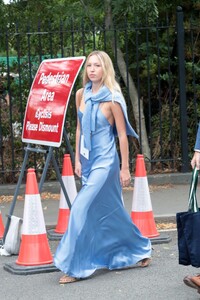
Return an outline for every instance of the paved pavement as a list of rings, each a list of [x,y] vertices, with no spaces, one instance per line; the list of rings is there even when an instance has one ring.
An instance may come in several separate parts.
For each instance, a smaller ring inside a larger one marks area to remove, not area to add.
[[[197,269],[190,266],[186,267],[178,264],[177,237],[176,230],[172,230],[161,233],[170,237],[171,241],[165,244],[159,244],[153,245],[152,264],[147,268],[143,269],[137,268],[133,268],[126,270],[111,271],[103,270],[99,271],[89,279],[74,283],[70,285],[61,286],[57,283],[62,273],[56,272],[28,275],[27,276],[12,274],[4,270],[4,264],[15,262],[17,256],[6,257],[4,256],[0,257],[0,284],[1,288],[0,297],[3,300],[13,299],[28,300],[36,299],[41,300],[69,299],[76,300],[92,300],[96,299],[101,300],[114,299],[147,300],[179,300],[200,299],[196,291],[184,285],[182,280],[185,275],[197,273]],[[155,219],[170,221],[175,219],[176,212],[186,210],[191,174],[177,174],[177,176],[169,174],[158,176],[148,177],[150,195]],[[59,200],[49,199],[47,200],[42,200],[42,204],[45,222],[47,226],[55,225],[57,221],[57,215],[59,208]],[[125,206],[130,213],[131,209],[133,191],[130,189],[123,191]],[[60,187],[58,183],[45,183],[42,190],[56,193],[60,193]],[[15,186],[0,186],[0,194],[14,195]],[[10,208],[10,203],[0,203],[3,219],[5,221]],[[23,201],[17,201],[14,212],[18,216],[23,216]],[[50,247],[53,254],[59,241],[49,241]],[[19,192],[23,195],[24,191],[24,185]]]
[[[157,218],[161,218],[165,220],[174,220],[176,212],[186,210],[187,208],[187,202],[191,177],[191,173],[184,173],[182,174],[172,174],[150,175],[147,177],[149,185],[149,189],[153,210],[154,216],[157,220]],[[48,200],[43,200],[42,203],[45,221],[47,226],[52,226],[56,224],[59,207],[59,201],[53,200],[55,199],[48,198]],[[57,182],[48,182],[44,183],[42,191],[46,192],[55,193],[60,193],[60,184]],[[125,206],[129,212],[131,212],[133,191],[132,189],[124,189],[123,192]],[[15,185],[2,185],[0,188],[0,195],[14,195],[16,187]],[[6,222],[7,217],[5,215],[9,213],[11,204],[10,202],[6,203],[0,203],[0,209],[2,213],[3,221]],[[16,206],[15,204],[14,214],[20,217],[24,216],[23,215],[23,209],[24,201],[17,201]],[[19,194],[23,196],[25,192],[25,185],[21,185],[20,189]],[[77,187],[79,190],[80,185],[77,180]],[[133,181],[132,185],[133,187],[134,183]]]
[[[112,271],[102,270],[97,272],[89,279],[63,286],[58,284],[59,279],[62,275],[61,272],[46,273],[31,275],[15,275],[8,272],[3,269],[4,263],[14,262],[17,257],[0,257],[0,264],[1,300],[8,300],[12,299],[21,300],[64,300],[68,299],[73,300],[128,300],[195,300],[199,299],[197,292],[193,289],[185,286],[182,280],[186,274],[192,274],[196,272],[195,268],[182,266],[178,265],[176,238],[176,234],[173,230],[170,234],[172,241],[168,244],[163,244],[155,245],[152,256],[152,264],[147,268],[134,268],[126,270],[116,270]],[[58,243],[51,241],[50,246],[53,254]]]

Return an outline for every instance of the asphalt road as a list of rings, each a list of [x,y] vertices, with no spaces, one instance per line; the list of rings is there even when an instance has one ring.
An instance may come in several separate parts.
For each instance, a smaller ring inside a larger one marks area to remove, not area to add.
[[[185,275],[197,272],[196,268],[182,266],[178,264],[177,240],[176,231],[162,233],[172,238],[171,242],[164,244],[153,245],[153,249],[152,262],[150,266],[146,268],[133,268],[126,270],[120,270],[114,271],[102,270],[98,271],[89,279],[66,285],[59,285],[58,281],[62,273],[56,272],[27,275],[20,275],[12,274],[4,270],[5,263],[15,262],[17,256],[6,257],[4,256],[0,257],[0,265],[1,291],[0,299],[5,300],[15,299],[24,300],[30,300],[34,299],[43,300],[67,299],[78,300],[92,300],[96,299],[101,300],[137,299],[147,300],[154,300],[158,299],[169,300],[183,300],[200,299],[196,290],[188,287],[182,281]],[[50,241],[50,246],[53,254],[58,242],[54,241]]]
[[[89,279],[66,285],[59,285],[58,281],[62,274],[61,272],[54,272],[26,275],[20,275],[12,274],[4,270],[4,266],[9,263],[15,263],[17,256],[6,257],[1,255],[0,260],[0,299],[3,300],[17,299],[22,300],[47,300],[67,299],[78,300],[105,300],[109,299],[152,300],[185,300],[200,299],[200,296],[195,289],[190,288],[183,284],[183,279],[185,275],[198,273],[198,269],[190,266],[182,266],[178,264],[178,259],[177,236],[176,230],[164,232],[161,234],[172,239],[169,243],[153,245],[152,264],[147,268],[135,268],[114,271],[102,270],[98,271]],[[189,188],[188,184],[182,185],[170,185],[161,187],[155,186],[150,187],[150,193],[155,217],[168,220],[175,217],[176,212],[186,210]],[[58,201],[52,199],[43,201],[42,204],[46,225],[55,224],[57,217],[58,205]],[[126,191],[124,194],[125,206],[128,211],[131,211],[132,191]],[[18,201],[15,210],[15,214],[19,216],[23,214],[23,201]],[[9,210],[10,203],[1,203],[0,206],[4,219]],[[58,241],[48,241],[52,252],[55,253]]]

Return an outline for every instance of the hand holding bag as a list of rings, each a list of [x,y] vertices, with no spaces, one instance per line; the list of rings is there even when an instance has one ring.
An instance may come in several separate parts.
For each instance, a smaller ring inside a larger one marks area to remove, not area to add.
[[[177,228],[178,241],[179,259],[179,264],[186,265],[191,265],[195,267],[200,267],[200,212],[198,206],[196,194],[197,185],[198,181],[198,174],[199,172],[195,167],[192,174],[192,178],[191,182],[188,203],[188,212],[180,212],[176,214]]]

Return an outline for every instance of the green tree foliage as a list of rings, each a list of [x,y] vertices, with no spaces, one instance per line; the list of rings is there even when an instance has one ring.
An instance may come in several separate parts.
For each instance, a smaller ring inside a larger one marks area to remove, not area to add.
[[[143,101],[147,131],[152,134],[150,142],[152,149],[152,158],[158,161],[161,156],[170,157],[171,153],[170,142],[174,141],[175,158],[180,157],[179,121],[180,116],[178,99],[177,76],[176,33],[175,27],[176,23],[176,8],[181,2],[177,0],[171,2],[164,0],[159,1],[153,0],[106,0],[102,1],[96,0],[82,0],[78,1],[66,0],[14,0],[7,6],[0,0],[0,10],[1,14],[0,27],[0,50],[1,56],[14,56],[21,59],[11,64],[9,72],[20,74],[20,78],[4,82],[5,90],[10,90],[13,112],[8,109],[7,116],[11,117],[11,121],[23,124],[23,116],[31,84],[41,60],[45,58],[56,57],[86,55],[95,48],[104,49],[110,54],[114,62],[119,80],[127,100],[126,88],[118,70],[115,58],[116,54],[107,42],[111,35],[115,34],[116,40],[123,54],[133,81],[140,84],[139,96]],[[199,34],[200,26],[199,22],[200,0],[192,1],[181,1],[184,12],[184,20],[186,28],[185,48],[187,80],[188,114],[193,121],[200,112],[199,104],[194,108],[194,95],[198,98],[200,94],[200,89],[197,84],[194,89],[193,78],[198,79],[200,70],[199,61]],[[68,115],[73,144],[75,132],[76,118],[73,92],[71,101],[68,110]],[[107,5],[111,6],[114,28],[105,32],[104,19]],[[11,135],[11,125],[7,119],[2,128],[5,135]],[[0,63],[1,72],[8,72],[7,60]],[[22,147],[18,140],[14,139],[15,151],[20,152]],[[195,137],[195,120],[189,130],[189,134]],[[193,28],[193,44],[192,46],[190,28]],[[192,153],[194,138],[189,144]],[[81,78],[77,82],[77,88],[81,86]],[[161,150],[161,139],[165,143]],[[170,87],[173,91],[169,99]],[[168,122],[171,117],[172,123]],[[165,24],[169,25],[167,30]],[[170,110],[169,101],[172,109]],[[64,153],[64,145],[62,147]]]

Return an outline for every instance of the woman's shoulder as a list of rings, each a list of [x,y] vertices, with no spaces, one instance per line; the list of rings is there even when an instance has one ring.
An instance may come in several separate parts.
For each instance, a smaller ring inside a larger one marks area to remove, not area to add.
[[[83,92],[84,90],[85,89],[81,88],[77,90],[76,95],[76,102],[78,105],[79,107],[83,96]]]
[[[83,94],[84,88],[81,88],[77,90],[76,94]]]

